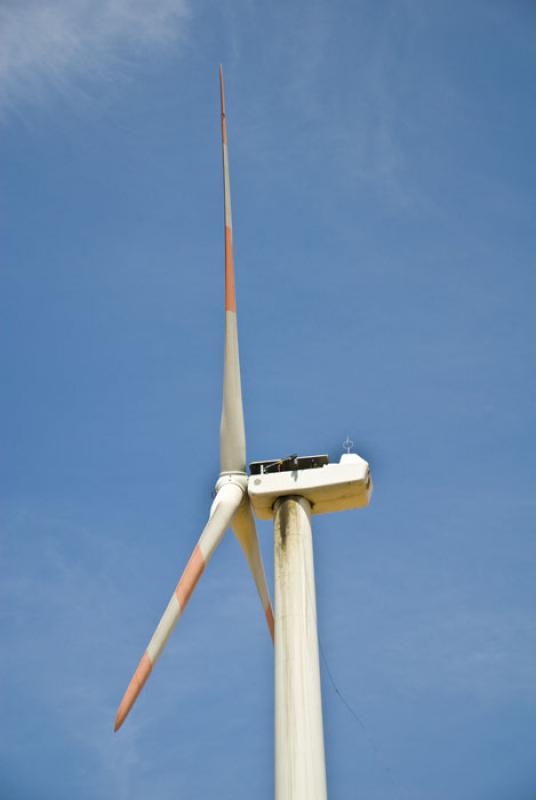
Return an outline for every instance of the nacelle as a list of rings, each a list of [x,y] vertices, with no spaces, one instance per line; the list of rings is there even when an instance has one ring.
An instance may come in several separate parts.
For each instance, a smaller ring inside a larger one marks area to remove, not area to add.
[[[248,493],[256,515],[260,519],[271,519],[273,515],[273,506],[279,497],[294,495],[306,498],[311,505],[312,515],[352,509],[367,506],[372,492],[372,481],[368,463],[355,453],[344,453],[339,463],[329,464],[327,456],[298,457],[294,456],[280,461],[264,462],[255,462],[250,465],[251,474],[248,480]]]

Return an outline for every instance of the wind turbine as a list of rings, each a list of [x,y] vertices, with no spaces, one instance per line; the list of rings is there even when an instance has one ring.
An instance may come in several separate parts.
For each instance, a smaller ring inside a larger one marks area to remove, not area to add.
[[[152,671],[209,560],[229,527],[233,530],[243,550],[254,578],[275,648],[275,676],[276,800],[323,800],[327,798],[323,732],[311,520],[311,515],[365,506],[369,502],[372,486],[368,463],[353,452],[344,453],[338,464],[329,464],[326,455],[303,457],[294,455],[281,459],[252,462],[249,478],[246,469],[245,433],[241,389],[236,310],[229,170],[223,76],[220,65],[221,126],[224,187],[225,273],[225,328],[223,398],[220,433],[220,473],[208,521],[185,569],[122,699],[115,721],[115,732],[120,728]],[[275,626],[252,509],[259,519],[274,519],[275,590],[276,606]]]

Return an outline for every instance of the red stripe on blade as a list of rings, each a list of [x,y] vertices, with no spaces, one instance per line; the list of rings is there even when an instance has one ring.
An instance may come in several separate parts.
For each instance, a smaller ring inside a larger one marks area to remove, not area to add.
[[[205,560],[199,545],[196,545],[191,557],[177,586],[175,591],[177,599],[179,603],[181,613],[188,602],[195,587],[205,568]]]
[[[272,610],[271,606],[268,606],[265,610],[265,614],[269,629],[272,641],[276,640],[274,638],[275,635],[274,632],[274,622]]]
[[[142,689],[152,670],[152,663],[146,651],[141,659],[122,700],[115,719],[114,732],[120,728]]]

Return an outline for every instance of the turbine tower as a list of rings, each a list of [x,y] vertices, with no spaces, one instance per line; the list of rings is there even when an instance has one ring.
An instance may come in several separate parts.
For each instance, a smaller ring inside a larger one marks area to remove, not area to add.
[[[208,521],[122,699],[116,717],[114,731],[120,728],[152,671],[212,555],[229,527],[233,530],[243,550],[253,576],[275,648],[275,800],[323,800],[327,799],[324,750],[311,519],[316,514],[361,507],[368,504],[373,489],[368,464],[355,453],[344,453],[339,463],[331,464],[325,455],[266,460],[250,463],[250,476],[246,472],[246,450],[240,372],[236,310],[229,166],[223,76],[220,65],[221,128],[224,188],[225,274],[225,315],[223,397],[220,433],[220,474],[216,484],[216,496],[210,510]],[[254,519],[253,510],[259,519],[274,519],[275,598],[275,626]]]

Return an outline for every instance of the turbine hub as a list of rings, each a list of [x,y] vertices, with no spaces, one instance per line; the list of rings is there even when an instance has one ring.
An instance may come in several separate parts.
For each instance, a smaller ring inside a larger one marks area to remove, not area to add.
[[[215,487],[216,493],[225,485],[231,483],[239,487],[245,495],[247,490],[248,478],[247,474],[244,472],[230,472],[221,472]]]

